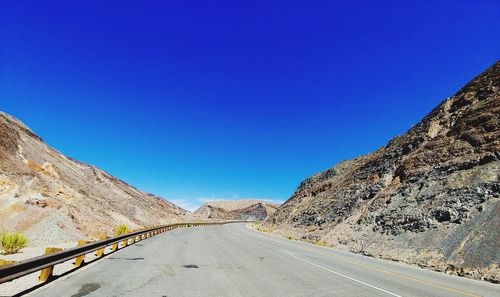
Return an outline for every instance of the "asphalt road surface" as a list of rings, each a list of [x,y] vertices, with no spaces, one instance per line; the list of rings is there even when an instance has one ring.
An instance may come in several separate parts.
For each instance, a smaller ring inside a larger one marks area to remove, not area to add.
[[[371,258],[262,234],[249,229],[243,224],[228,224],[230,225],[176,229],[135,244],[30,293],[34,296],[166,296],[170,297],[185,296],[355,296],[500,296],[500,285],[437,273],[399,263]]]

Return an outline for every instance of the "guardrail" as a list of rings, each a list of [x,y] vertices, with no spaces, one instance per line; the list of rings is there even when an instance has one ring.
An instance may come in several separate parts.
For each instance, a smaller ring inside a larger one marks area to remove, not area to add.
[[[98,257],[104,256],[104,249],[109,246],[113,246],[112,252],[116,251],[119,247],[119,243],[123,242],[122,248],[128,246],[132,238],[132,244],[140,240],[174,229],[179,228],[196,226],[217,225],[229,223],[235,223],[235,221],[231,222],[199,223],[181,223],[161,226],[133,232],[111,238],[107,238],[94,242],[90,242],[76,247],[64,250],[46,250],[46,255],[39,256],[15,263],[10,265],[0,266],[0,284],[4,283],[38,271],[42,271],[39,280],[45,282],[51,278],[54,265],[75,259],[75,268],[82,266],[85,255],[95,252]]]

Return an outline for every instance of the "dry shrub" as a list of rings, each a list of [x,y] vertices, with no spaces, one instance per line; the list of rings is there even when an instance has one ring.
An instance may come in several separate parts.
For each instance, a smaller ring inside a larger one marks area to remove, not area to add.
[[[15,254],[21,249],[27,246],[28,242],[28,239],[22,234],[18,232],[10,233],[11,232],[6,232],[2,234],[1,238],[1,242],[4,253],[5,254]]]
[[[115,227],[114,230],[114,235],[117,236],[129,233],[130,231],[129,227],[126,225],[125,224],[121,224],[121,225]]]
[[[315,243],[316,245],[323,246],[327,246],[327,243],[325,241],[319,240],[316,242]]]

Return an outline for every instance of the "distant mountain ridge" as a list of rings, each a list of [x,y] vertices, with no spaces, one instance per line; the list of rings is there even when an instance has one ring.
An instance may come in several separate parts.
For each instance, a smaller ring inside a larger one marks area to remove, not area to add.
[[[33,244],[56,243],[109,233],[113,226],[123,223],[135,228],[174,222],[191,217],[187,211],[157,196],[141,191],[98,168],[67,157],[45,144],[41,138],[19,120],[0,111],[0,221],[2,230],[21,231],[27,234]]]
[[[232,200],[214,201],[208,202],[203,205],[194,212],[194,215],[201,218],[212,219],[242,220],[263,220],[275,212],[278,207],[278,205],[266,201],[253,199],[246,199],[242,200]]]
[[[391,140],[387,145],[370,154],[346,161],[303,181],[293,195],[266,221],[279,234],[292,234],[301,239],[315,242],[323,241],[338,248],[406,262],[461,275],[500,281],[500,62],[497,62],[451,97],[445,100],[408,132]]]

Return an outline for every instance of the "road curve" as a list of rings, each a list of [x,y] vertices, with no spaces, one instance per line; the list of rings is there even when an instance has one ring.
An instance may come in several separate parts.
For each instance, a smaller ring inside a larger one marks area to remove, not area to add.
[[[500,296],[500,285],[457,277],[425,270],[407,265],[358,255],[284,239],[272,237],[249,229],[243,224],[230,224],[221,226],[199,227],[173,230],[133,245],[35,291],[31,292],[30,296],[157,296],[162,297],[201,296],[359,296]]]

